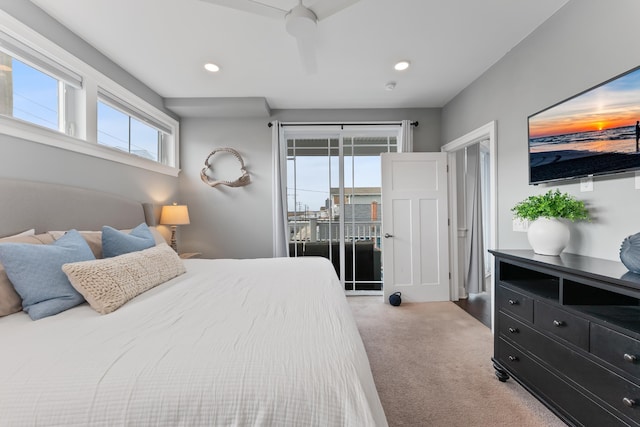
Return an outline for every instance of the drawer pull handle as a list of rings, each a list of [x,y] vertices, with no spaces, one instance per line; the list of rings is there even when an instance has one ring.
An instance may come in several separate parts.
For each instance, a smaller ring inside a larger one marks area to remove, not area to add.
[[[509,327],[508,330],[511,333],[519,333],[519,329],[517,328]]]
[[[637,357],[634,355],[629,354],[625,353],[623,357],[625,361],[630,363],[634,363],[637,361]]]
[[[515,362],[513,361],[517,361],[519,360],[517,356],[509,355],[508,358],[510,361]]]
[[[509,299],[508,302],[511,305],[518,305],[518,300]]]
[[[554,326],[559,327],[565,326],[565,322],[560,320],[554,320],[553,322]]]
[[[624,405],[628,407],[634,407],[636,404],[635,400],[626,397],[622,399]]]

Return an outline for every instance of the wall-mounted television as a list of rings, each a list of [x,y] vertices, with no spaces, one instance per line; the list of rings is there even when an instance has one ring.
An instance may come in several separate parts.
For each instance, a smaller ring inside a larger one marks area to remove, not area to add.
[[[640,170],[640,66],[528,117],[529,171],[529,184],[536,184],[552,181]]]

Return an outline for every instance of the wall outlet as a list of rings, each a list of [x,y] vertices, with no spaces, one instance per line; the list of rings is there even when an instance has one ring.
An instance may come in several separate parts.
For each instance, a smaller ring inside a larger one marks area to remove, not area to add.
[[[593,179],[592,175],[584,178],[583,177],[580,181],[580,191],[583,192],[588,192],[593,191]]]
[[[513,221],[513,231],[520,232],[527,232],[528,230],[529,225],[529,221],[524,219],[518,218],[514,218]]]

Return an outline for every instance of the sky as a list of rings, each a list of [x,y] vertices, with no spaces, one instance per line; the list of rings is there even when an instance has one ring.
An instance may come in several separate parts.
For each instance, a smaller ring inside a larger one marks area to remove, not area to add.
[[[609,129],[625,126],[635,125],[637,120],[640,120],[640,68],[610,82],[590,90],[558,105],[536,115],[529,119],[530,138]]]
[[[14,96],[13,102],[14,112],[14,117],[19,118],[52,129],[58,129],[58,100],[57,95],[58,89],[56,80],[26,65],[19,61],[13,60],[13,74]]]
[[[293,195],[294,179],[297,190],[296,199],[299,208],[303,210],[307,208],[311,211],[317,211],[325,204],[325,200],[329,197],[329,188],[338,187],[339,171],[337,157],[309,156],[297,156],[295,168],[292,161],[288,161],[287,165],[288,181],[288,198],[289,210],[293,211],[294,201]],[[381,187],[381,168],[379,156],[345,156],[345,187]],[[350,164],[353,158],[354,167]]]

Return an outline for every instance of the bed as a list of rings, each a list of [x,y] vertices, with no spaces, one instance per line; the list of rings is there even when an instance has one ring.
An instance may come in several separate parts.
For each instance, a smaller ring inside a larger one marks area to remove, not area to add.
[[[99,314],[86,302],[55,315],[33,321],[23,311],[0,318],[0,426],[30,425],[99,426],[128,425],[339,426],[387,426],[361,338],[332,265],[325,259],[308,257],[235,260],[181,259],[186,272],[140,294],[109,314]],[[93,229],[108,223],[120,228],[132,228],[146,216],[142,205],[107,194],[66,187],[0,179],[0,198],[11,201],[27,214],[15,215],[0,205],[0,237],[34,227],[37,232],[72,228]],[[64,200],[75,200],[74,212],[81,211],[74,219],[67,214],[56,220],[50,212],[64,213]],[[50,206],[46,219],[38,218],[36,203]],[[113,218],[94,213],[107,204]],[[33,191],[28,199],[18,197],[23,191]]]

